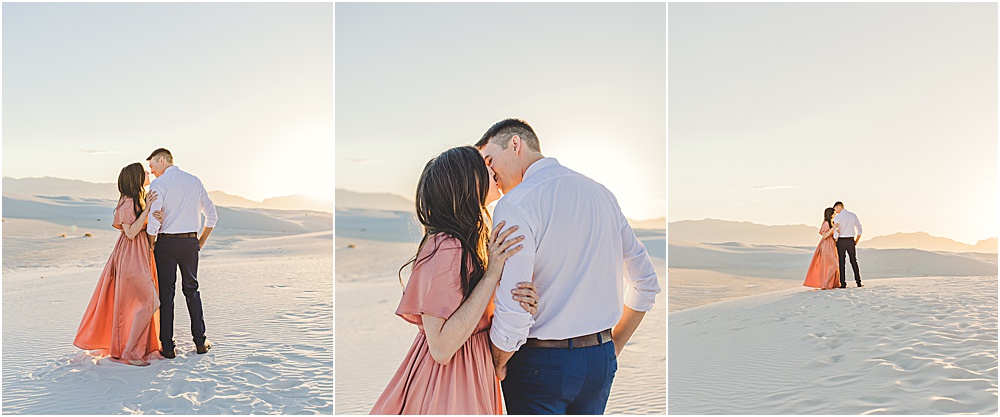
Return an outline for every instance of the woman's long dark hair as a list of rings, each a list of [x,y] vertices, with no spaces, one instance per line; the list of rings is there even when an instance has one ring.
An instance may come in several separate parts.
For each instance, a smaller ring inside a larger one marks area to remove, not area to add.
[[[824,221],[828,223],[832,229],[834,224],[833,219],[834,214],[835,212],[834,208],[830,207],[831,208],[826,208],[824,212]]]
[[[424,227],[424,234],[414,257],[401,267],[399,271],[401,285],[403,268],[411,264],[415,267],[435,254],[438,249],[437,245],[424,257],[417,259],[425,245],[436,234],[443,233],[460,240],[462,250],[460,271],[463,300],[467,298],[484,275],[488,258],[488,244],[490,232],[490,220],[485,204],[489,187],[489,180],[487,168],[479,151],[469,145],[446,150],[426,164],[418,182],[415,204],[418,220]]]
[[[134,163],[126,166],[122,169],[118,178],[118,189],[120,193],[120,198],[129,197],[133,199],[133,209],[137,219],[143,209],[145,196],[144,184],[145,180],[145,171],[142,164],[138,163]]]

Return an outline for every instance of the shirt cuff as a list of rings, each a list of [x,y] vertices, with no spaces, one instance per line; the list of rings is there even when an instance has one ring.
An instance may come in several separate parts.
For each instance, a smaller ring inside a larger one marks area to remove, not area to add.
[[[527,328],[524,329],[523,333],[518,329],[508,325],[494,316],[490,332],[490,339],[497,348],[506,352],[512,352],[516,351],[526,342],[527,336]]]
[[[631,286],[627,286],[625,290],[624,303],[629,308],[638,312],[644,312],[649,311],[654,307],[656,292],[645,291],[641,291]]]

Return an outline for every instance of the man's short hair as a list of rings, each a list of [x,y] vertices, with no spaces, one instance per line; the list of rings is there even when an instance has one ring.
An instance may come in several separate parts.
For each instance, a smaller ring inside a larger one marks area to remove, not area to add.
[[[845,205],[842,202],[838,201],[831,207],[836,208],[838,206],[842,207]]]
[[[172,155],[168,149],[164,148],[158,148],[151,153],[146,159],[147,162],[157,157],[161,157],[165,158],[166,162],[173,163],[172,159]]]
[[[535,133],[529,124],[523,120],[514,118],[508,118],[496,123],[487,130],[479,141],[474,146],[480,149],[489,142],[496,144],[502,149],[506,150],[511,138],[516,135],[532,150],[536,152],[540,152],[540,146],[539,141]]]

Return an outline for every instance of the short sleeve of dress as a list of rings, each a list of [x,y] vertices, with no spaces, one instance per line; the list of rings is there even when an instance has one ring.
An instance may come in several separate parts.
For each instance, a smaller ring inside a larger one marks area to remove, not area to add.
[[[825,233],[831,229],[831,227],[827,221],[824,221],[821,226],[820,231],[821,235],[823,233]]]
[[[129,197],[123,197],[120,201],[114,212],[114,217],[112,226],[118,229],[122,229],[122,224],[131,224],[135,222],[136,218],[134,211],[133,199]]]
[[[422,313],[447,319],[459,308],[463,300],[460,281],[461,255],[461,243],[453,237],[437,234],[426,243],[417,258],[418,262],[432,252],[430,257],[415,266],[404,289],[403,296],[395,313],[412,324],[422,325]]]

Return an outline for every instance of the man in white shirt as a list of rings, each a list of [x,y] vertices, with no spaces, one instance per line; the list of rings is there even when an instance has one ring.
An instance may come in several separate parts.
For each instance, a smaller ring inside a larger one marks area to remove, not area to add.
[[[508,414],[603,414],[617,366],[617,356],[638,326],[645,312],[651,309],[660,290],[654,269],[643,245],[634,235],[613,194],[602,185],[561,165],[553,158],[546,158],[541,154],[537,136],[527,123],[518,119],[506,119],[492,126],[476,144],[505,195],[498,202],[493,215],[494,227],[504,220],[507,227],[518,225],[525,238],[522,250],[507,260],[497,292],[491,337],[494,365],[502,384]],[[528,314],[508,295],[518,282],[532,280],[538,291],[540,302],[536,315]]]
[[[840,226],[833,234],[837,242],[839,261],[841,288],[847,288],[846,280],[845,261],[846,255],[850,255],[850,260],[855,278],[858,287],[865,287],[862,283],[856,256],[856,245],[860,240],[862,231],[862,227],[860,221],[856,215],[852,212],[845,210],[842,202],[838,201],[833,206],[835,213],[834,222]]]
[[[176,273],[179,266],[181,273],[181,284],[191,322],[191,331],[198,355],[206,353],[212,346],[207,339],[202,304],[197,277],[199,254],[217,222],[216,209],[200,180],[174,166],[170,150],[160,148],[153,151],[147,159],[151,170],[156,177],[150,184],[150,191],[156,191],[159,198],[150,205],[151,212],[162,211],[162,223],[152,216],[148,220],[147,231],[154,254],[157,272],[160,303],[160,340],[162,345],[161,354],[168,359],[174,358],[176,354],[173,337],[174,321],[174,297],[176,289]],[[200,228],[202,213],[205,217],[204,227]],[[200,238],[197,232],[201,229]]]

